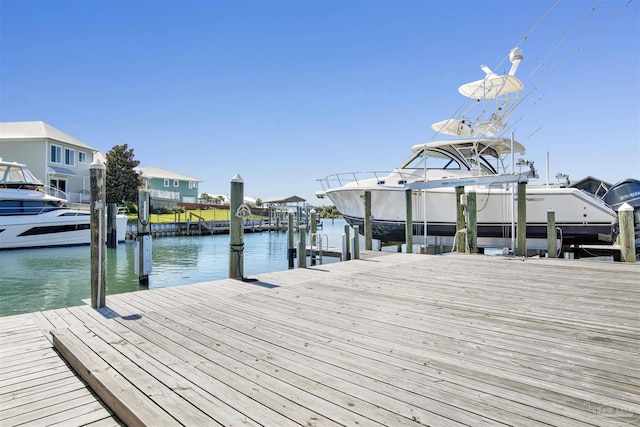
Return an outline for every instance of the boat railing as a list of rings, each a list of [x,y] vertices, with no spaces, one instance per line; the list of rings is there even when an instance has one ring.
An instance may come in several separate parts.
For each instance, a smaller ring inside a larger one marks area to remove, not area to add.
[[[69,195],[65,192],[54,187],[46,185],[42,185],[42,191],[51,196],[59,198],[64,200],[68,202],[70,201],[70,199]]]
[[[334,188],[343,186],[350,183],[354,183],[360,186],[360,182],[371,179],[376,179],[379,185],[383,185],[387,184],[386,179],[392,173],[400,177],[400,181],[407,181],[411,174],[397,170],[394,171],[381,171],[359,172],[352,172],[333,174],[321,179],[317,179],[320,183],[325,191]],[[401,182],[394,182],[394,184],[403,183]]]

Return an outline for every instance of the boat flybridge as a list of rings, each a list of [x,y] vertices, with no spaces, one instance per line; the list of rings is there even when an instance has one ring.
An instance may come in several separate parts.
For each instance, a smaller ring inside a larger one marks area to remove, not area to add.
[[[12,249],[59,246],[86,245],[90,243],[90,211],[70,208],[66,198],[56,197],[45,192],[45,185],[36,178],[24,164],[3,161],[0,157],[0,250]],[[118,241],[125,241],[127,217],[123,215],[117,215]],[[59,190],[56,194],[63,194]]]
[[[432,125],[433,131],[451,138],[414,145],[408,158],[391,172],[347,173],[332,175],[320,180],[324,190],[315,194],[319,197],[328,197],[348,222],[364,229],[364,194],[366,190],[371,193],[372,238],[391,243],[405,242],[406,190],[412,190],[412,223],[414,243],[452,247],[456,230],[456,187],[465,187],[465,192],[476,191],[478,248],[513,248],[515,236],[515,215],[518,203],[514,188],[518,182],[526,182],[538,178],[533,163],[515,156],[525,155],[525,147],[511,138],[502,137],[508,125],[507,120],[524,85],[515,75],[522,56],[521,50],[515,47],[510,54],[512,65],[508,75],[497,75],[485,65],[481,67],[487,75],[482,79],[460,86],[459,92],[474,101],[472,108],[479,107],[481,111],[473,118],[467,115],[440,121]],[[597,196],[580,189],[561,184],[549,184],[533,185],[526,185],[527,249],[547,249],[546,234],[547,210],[554,209],[559,245],[604,243],[601,239],[610,244],[617,214]]]

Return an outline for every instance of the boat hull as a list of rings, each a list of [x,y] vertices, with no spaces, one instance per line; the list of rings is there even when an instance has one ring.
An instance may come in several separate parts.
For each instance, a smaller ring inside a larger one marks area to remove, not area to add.
[[[72,212],[68,210],[61,210],[35,215],[26,215],[4,216],[0,217],[0,250],[65,246],[89,245],[91,240],[90,225],[90,214],[82,212]],[[127,216],[117,216],[117,238],[120,243],[125,240]]]
[[[546,249],[547,213],[550,208],[555,211],[556,227],[562,230],[560,237],[563,245],[609,243],[616,218],[615,212],[603,202],[580,190],[572,188],[549,188],[528,186],[526,195],[527,227],[527,244],[530,249]],[[404,187],[382,188],[343,187],[327,191],[326,194],[351,225],[358,225],[363,233],[364,225],[364,191],[371,191],[372,227],[372,237],[383,242],[400,243],[405,241],[406,204]],[[418,243],[425,234],[425,221],[426,225],[427,244],[440,243],[451,246],[456,230],[456,197],[454,188],[440,188],[429,190],[412,192],[412,208],[414,242]],[[479,247],[505,247],[512,239],[512,218],[517,211],[518,202],[509,189],[494,187],[475,188],[477,204],[477,234]]]

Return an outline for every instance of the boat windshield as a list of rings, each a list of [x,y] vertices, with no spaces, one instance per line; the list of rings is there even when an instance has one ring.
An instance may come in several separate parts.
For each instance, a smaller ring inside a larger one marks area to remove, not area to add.
[[[26,168],[16,164],[0,164],[0,185],[14,185],[18,184],[41,185],[43,184]]]
[[[492,150],[487,151],[483,154],[479,154],[473,145],[466,146],[460,145],[454,148],[444,149],[442,147],[434,148],[430,148],[418,150],[401,165],[399,169],[425,169],[425,161],[426,163],[426,169],[455,170],[462,170],[481,169],[482,173],[493,174],[497,173],[497,169],[490,161],[491,158],[497,158]]]
[[[426,150],[420,150],[408,159],[401,165],[400,169],[424,169],[426,164],[426,168],[431,169],[457,170],[461,169],[459,162],[454,159],[447,153],[434,150],[428,149]]]

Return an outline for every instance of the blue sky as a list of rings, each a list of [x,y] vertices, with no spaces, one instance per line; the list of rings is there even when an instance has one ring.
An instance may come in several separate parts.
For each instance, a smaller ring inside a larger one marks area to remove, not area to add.
[[[525,82],[524,101],[512,115],[516,139],[527,147],[526,158],[535,162],[544,183],[546,152],[550,153],[550,176],[566,172],[574,180],[590,175],[612,182],[629,177],[640,178],[640,1],[560,1],[534,31],[528,34],[556,1],[338,1],[14,1],[0,0],[0,121],[41,120],[106,153],[115,144],[128,143],[142,166],[158,166],[202,180],[200,192],[228,195],[230,178],[239,173],[245,180],[245,195],[265,199],[296,194],[315,204],[327,204],[313,196],[321,187],[315,180],[337,172],[391,170],[408,156],[410,146],[432,140],[431,124],[452,116],[465,99],[456,91],[459,85],[482,78],[481,63],[506,73],[509,63],[496,67],[519,41],[525,58],[517,74]]]

